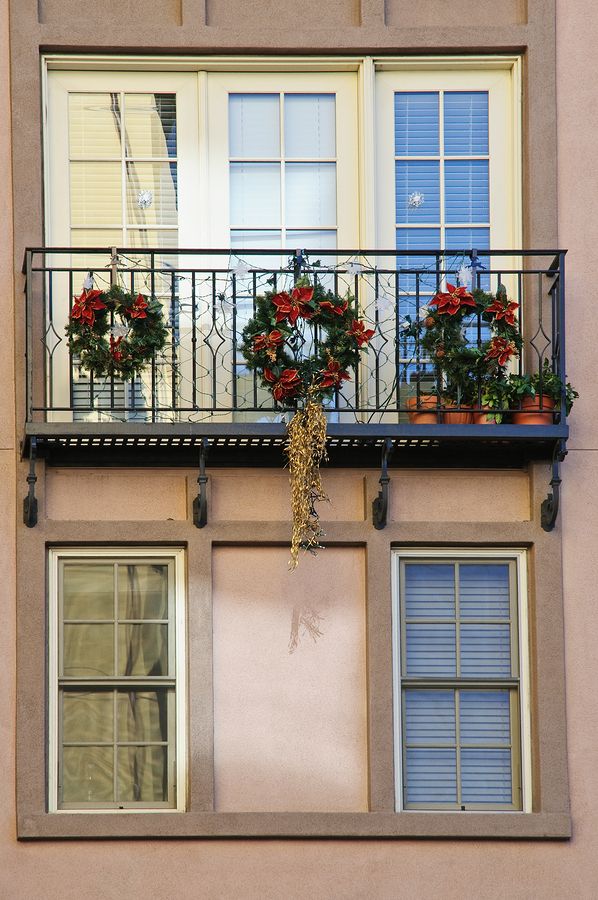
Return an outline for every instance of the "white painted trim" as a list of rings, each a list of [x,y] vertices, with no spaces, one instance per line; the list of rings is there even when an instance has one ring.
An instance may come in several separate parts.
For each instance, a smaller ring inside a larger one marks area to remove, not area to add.
[[[394,549],[392,553],[392,635],[393,659],[393,699],[395,782],[395,808],[397,812],[404,811],[402,792],[402,748],[401,679],[399,581],[401,559],[434,558],[464,559],[481,558],[515,560],[517,587],[519,676],[521,759],[522,813],[532,813],[532,773],[530,663],[527,564],[528,560],[527,551],[522,548],[454,548],[418,547],[414,548]],[[512,810],[495,810],[496,814],[509,814]],[[416,812],[432,812],[436,814],[440,810],[421,810]],[[491,809],[483,813],[493,813]]]
[[[176,813],[185,812],[188,804],[188,731],[186,627],[187,598],[186,593],[186,551],[182,548],[148,546],[144,547],[97,547],[57,548],[49,550],[48,559],[48,806],[49,813],[64,814],[99,813],[103,814]],[[58,708],[59,698],[58,681],[59,623],[58,619],[59,597],[58,577],[60,560],[81,558],[118,560],[131,557],[142,559],[159,557],[174,560],[175,619],[174,623],[176,656],[175,671],[176,697],[176,808],[146,807],[118,809],[114,808],[98,808],[58,809]]]

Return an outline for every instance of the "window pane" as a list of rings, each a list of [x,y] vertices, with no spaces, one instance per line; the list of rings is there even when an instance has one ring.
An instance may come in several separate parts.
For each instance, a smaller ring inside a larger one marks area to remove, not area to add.
[[[404,692],[405,708],[405,737],[408,744],[419,743],[436,744],[454,744],[456,732],[455,727],[455,702],[454,691],[450,690],[437,691],[408,689]]]
[[[279,94],[230,94],[229,99],[229,152],[231,157],[270,158],[280,156]]]
[[[137,94],[127,93],[125,99],[126,152],[128,157],[162,157],[169,158],[176,157],[177,149],[176,124],[176,94]]]
[[[407,564],[404,569],[405,587],[405,601],[406,617],[411,618],[455,618],[455,608],[454,565]]]
[[[445,154],[450,155],[483,155],[488,153],[488,92],[445,92],[444,97],[444,132]]]
[[[440,228],[397,228],[396,243],[397,250],[436,250],[441,247]],[[428,256],[421,256],[414,253],[407,256],[397,256],[397,265],[399,270],[404,269],[420,269],[424,272],[419,277],[419,285],[420,293],[435,293],[437,280],[436,271],[436,257],[432,255]],[[415,274],[410,275],[399,275],[399,291],[415,291],[417,279]],[[404,316],[409,310],[400,310]]]
[[[63,717],[62,734],[64,743],[75,742],[110,742],[113,738],[113,691],[90,692],[86,691],[65,691],[63,695]]]
[[[395,154],[399,156],[418,155],[433,155],[439,153],[439,95],[435,92],[396,92],[395,97]]]
[[[336,165],[332,163],[288,163],[286,167],[286,223],[288,227],[305,228],[316,226],[334,226],[336,222]]]
[[[76,676],[89,678],[105,676],[110,676],[114,674],[114,650],[113,641],[114,625],[82,624],[64,624],[63,675],[72,677]]]
[[[462,799],[464,803],[512,803],[512,791],[511,755],[509,750],[491,749],[480,750],[468,749],[461,749]]]
[[[454,804],[457,799],[456,754],[455,749],[408,749],[405,755],[406,759],[405,798],[407,804],[419,803]]]
[[[114,800],[113,773],[113,752],[112,747],[86,747],[63,747],[61,776],[62,786],[62,802],[67,803],[74,803],[109,802]]]
[[[488,160],[451,160],[445,162],[445,215],[447,223],[489,222],[489,185]]]
[[[70,170],[71,225],[78,226],[120,225],[122,221],[121,162],[71,162]]]
[[[397,224],[410,223],[438,223],[440,219],[440,165],[438,161],[417,160],[413,161],[396,161],[396,220]],[[470,221],[462,219],[458,221]]]
[[[169,692],[165,689],[156,691],[119,691],[117,696],[118,734],[118,741],[136,741],[151,742],[168,741],[168,700]]]
[[[486,691],[477,691],[461,690],[460,695],[460,735],[462,743],[487,744],[510,743],[511,728],[510,721],[510,692],[506,690]]]
[[[177,207],[177,163],[155,162],[128,162],[126,166],[127,176],[127,225],[177,225],[178,220]]]
[[[335,95],[331,94],[314,95],[304,94],[285,94],[285,157],[330,158],[336,156],[335,104]]]
[[[460,612],[461,618],[481,618],[485,617],[498,618],[510,618],[509,565],[461,565],[459,569],[460,575]]]
[[[446,624],[438,625],[406,624],[406,647],[407,661],[406,674],[413,676],[455,676],[456,669],[455,626]]]
[[[74,564],[65,564],[63,568],[63,619],[114,619],[114,569],[112,565],[99,565],[87,563],[78,563]]]
[[[279,226],[280,222],[280,165],[265,163],[230,163],[230,213],[232,226],[239,227]]]
[[[153,676],[159,676],[168,675],[168,629],[166,625],[147,624],[139,625],[127,625],[118,626],[118,674],[128,676],[146,675]]]
[[[118,585],[119,619],[168,619],[168,567],[164,565],[127,564],[118,566]]]
[[[168,800],[168,755],[166,747],[118,747],[118,801],[132,801],[159,802]]]
[[[484,625],[460,625],[461,655],[461,675],[466,676],[495,677],[508,677],[511,673],[510,634],[510,628],[508,624]]]
[[[335,230],[299,230],[295,231],[287,231],[287,239],[286,244],[289,248],[300,249],[335,249],[337,244],[337,234]],[[334,265],[336,258],[333,256],[327,256],[321,260],[324,265]]]
[[[69,93],[69,133],[70,155],[74,157],[79,156],[95,158],[121,158],[120,115],[120,94],[100,93]]]

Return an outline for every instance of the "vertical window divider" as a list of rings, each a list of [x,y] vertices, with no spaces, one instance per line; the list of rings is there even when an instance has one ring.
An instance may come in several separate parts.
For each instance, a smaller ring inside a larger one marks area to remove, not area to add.
[[[444,127],[444,97],[445,91],[441,88],[438,92],[439,112],[439,189],[440,208],[439,210],[440,236],[440,249],[446,249],[445,209],[446,204],[445,187],[445,155],[444,150],[445,146]],[[443,256],[442,261],[442,268],[446,268],[446,260]]]

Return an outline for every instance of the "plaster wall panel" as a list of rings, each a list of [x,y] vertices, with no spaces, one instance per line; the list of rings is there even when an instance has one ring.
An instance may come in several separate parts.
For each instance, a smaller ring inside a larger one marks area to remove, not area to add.
[[[509,522],[530,520],[530,495],[528,474],[523,471],[473,471],[415,470],[404,472],[391,469],[391,519],[396,522],[423,521],[470,522]]]
[[[405,0],[386,0],[386,21],[388,25],[402,27],[433,27],[443,21],[448,27],[461,23],[463,27],[480,25],[491,26],[519,25],[527,23],[527,0],[451,0],[451,4],[438,0],[420,0],[416,3]]]
[[[321,30],[327,27],[337,26],[358,25],[360,21],[360,0],[331,0],[325,3],[320,3],[315,0],[307,0],[299,6],[292,0],[206,0],[206,17],[208,25],[238,30],[247,26],[254,27],[258,22],[268,29],[273,23],[278,28],[298,28],[303,31],[307,29]]]
[[[182,13],[181,0],[161,0],[157,3],[153,0],[105,0],[101,3],[97,3],[92,0],[40,0],[38,6],[40,23],[46,25],[61,24],[70,20],[73,24],[104,25],[109,21],[116,29],[120,22],[122,26],[137,22],[140,26],[153,25],[180,25]]]
[[[217,811],[359,811],[367,808],[366,682],[365,677],[365,552],[358,548],[328,548],[316,557],[302,556],[298,570],[289,574],[287,547],[216,547],[213,559],[214,617],[214,710],[215,805]],[[308,605],[321,616],[321,636],[314,642],[304,633],[294,654],[288,648],[293,609]]]
[[[290,521],[290,492],[288,470],[268,473],[261,473],[251,469],[215,473],[210,475],[210,521]],[[360,472],[345,471],[339,472],[322,472],[323,487],[330,499],[330,503],[320,503],[317,508],[322,521],[363,521],[365,513],[364,480]]]
[[[171,520],[181,520],[186,518],[186,482],[183,474],[166,474],[149,470],[135,473],[112,470],[73,470],[48,468],[46,472],[46,515],[48,519],[61,521],[94,520],[98,521]]]
[[[0,395],[0,449],[4,449],[14,447],[14,430],[15,426],[14,411],[14,314],[12,248],[12,203],[10,101],[10,84],[7,49],[3,49],[0,58],[3,62],[0,66],[0,119],[3,123],[0,145],[0,208],[3,212],[0,218],[0,314],[2,322],[0,333],[0,384],[2,388]],[[1,24],[0,47],[8,48],[8,18],[5,10]]]

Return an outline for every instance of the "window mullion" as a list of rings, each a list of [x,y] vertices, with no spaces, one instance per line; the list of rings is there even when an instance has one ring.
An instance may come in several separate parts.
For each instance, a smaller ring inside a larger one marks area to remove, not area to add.
[[[456,777],[457,803],[460,808],[462,804],[461,763],[460,746],[461,742],[460,733],[460,690],[456,688],[454,692],[455,718],[455,736],[456,768]]]

